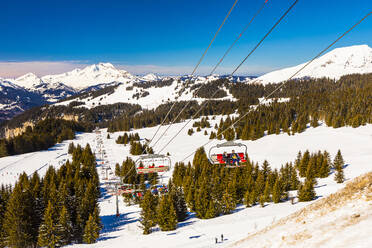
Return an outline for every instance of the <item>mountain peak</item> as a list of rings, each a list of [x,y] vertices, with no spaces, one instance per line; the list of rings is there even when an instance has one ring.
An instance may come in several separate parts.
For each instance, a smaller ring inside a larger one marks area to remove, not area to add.
[[[110,83],[115,82],[127,82],[134,78],[131,74],[123,70],[116,69],[111,63],[102,63],[90,65],[82,69],[77,69],[61,74],[44,76],[42,79],[50,83],[62,83],[72,88],[80,90],[94,85]]]
[[[43,81],[33,73],[28,73],[24,75],[19,77],[14,80],[14,83],[19,86],[30,89],[31,88],[36,85],[41,83]]]
[[[350,74],[359,73],[363,74],[372,72],[372,49],[367,45],[356,45],[352,46],[344,47],[334,49],[331,51],[316,59],[307,67],[298,74],[295,78],[306,78],[304,77],[319,78],[326,77],[337,80],[342,76]],[[259,81],[263,83],[278,83],[286,80],[308,62],[302,64],[268,73],[258,78]]]

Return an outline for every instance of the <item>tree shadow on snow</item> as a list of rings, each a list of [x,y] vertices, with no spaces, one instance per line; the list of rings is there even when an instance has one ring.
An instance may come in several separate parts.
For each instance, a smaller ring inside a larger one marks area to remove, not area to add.
[[[120,236],[103,236],[105,237],[100,237],[96,240],[99,241],[103,241],[117,238]]]
[[[183,222],[181,222],[177,224],[177,228],[179,228],[191,225],[197,221],[186,221],[188,222],[185,221]]]
[[[106,188],[102,187],[100,187],[100,191],[101,197],[99,198],[99,202],[101,202],[111,197],[111,195],[107,193],[107,192]]]
[[[190,236],[189,239],[194,239],[199,238],[203,235],[197,235],[193,236]]]
[[[133,213],[135,212],[127,212],[129,213],[121,214],[120,213],[119,217],[116,217],[116,215],[111,215],[101,216],[101,221],[103,225],[103,227],[100,233],[103,234],[104,234],[120,230],[124,225],[130,224],[138,221],[138,218],[127,218],[128,215]],[[109,237],[101,237],[104,238],[111,238]]]
[[[327,184],[322,184],[324,185],[319,185],[314,187],[314,188],[318,188],[327,186]]]

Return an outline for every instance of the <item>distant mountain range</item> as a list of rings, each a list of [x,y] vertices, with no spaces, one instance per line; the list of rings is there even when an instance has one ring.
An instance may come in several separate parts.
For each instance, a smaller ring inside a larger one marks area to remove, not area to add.
[[[206,83],[228,76],[220,76],[214,75],[209,77],[199,76],[190,77],[186,76],[161,77],[151,73],[144,76],[135,76],[124,70],[117,69],[111,63],[99,63],[80,69],[75,69],[69,72],[55,75],[47,75],[40,78],[31,72],[15,79],[0,79],[0,120],[5,120],[30,108],[46,104],[61,104],[66,105],[73,101],[80,101],[83,107],[91,108],[96,106],[121,102],[140,104],[144,108],[154,108],[165,102],[180,100],[191,100],[195,89],[184,87],[190,78],[197,84]],[[361,45],[334,49],[316,60],[295,78],[318,78],[325,77],[337,79],[344,75],[356,73],[372,73],[372,49],[366,45]],[[286,80],[306,63],[300,65],[271,72],[257,78],[253,81],[260,83],[277,83]],[[96,97],[84,94],[79,98],[63,101],[63,99],[86,92],[98,90],[113,85],[117,86],[113,91]],[[236,82],[251,83],[253,77],[238,76],[229,79]],[[223,98],[234,100],[228,92]]]

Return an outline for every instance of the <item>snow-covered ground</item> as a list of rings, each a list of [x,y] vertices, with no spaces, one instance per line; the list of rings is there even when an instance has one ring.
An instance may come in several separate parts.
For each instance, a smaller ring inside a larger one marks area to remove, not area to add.
[[[372,217],[372,196],[371,198],[372,187],[371,183],[372,177],[371,171],[349,182],[347,186],[334,194],[310,205],[293,214],[278,221],[272,225],[237,242],[230,247],[240,248],[255,247],[259,248],[264,247],[343,247],[364,248],[371,247],[372,241],[371,229]]]
[[[143,235],[138,222],[140,210],[138,206],[125,206],[121,198],[119,206],[121,215],[117,218],[114,197],[105,193],[105,189],[102,184],[102,197],[100,201],[101,216],[104,227],[97,243],[92,245],[73,245],[73,247],[210,247],[225,247],[269,225],[280,218],[288,215],[304,207],[310,203],[299,203],[292,205],[288,202],[277,204],[269,204],[264,208],[257,206],[250,208],[239,206],[233,214],[228,215],[208,220],[198,220],[193,213],[185,222],[179,223],[177,230],[169,232],[162,232],[158,230],[149,235]],[[347,181],[366,172],[372,171],[372,151],[372,124],[357,128],[346,127],[335,129],[323,126],[315,128],[308,128],[305,132],[291,136],[284,134],[267,136],[255,141],[243,141],[248,147],[248,154],[251,159],[260,163],[267,159],[272,168],[277,168],[287,162],[294,160],[299,150],[309,149],[312,153],[321,150],[328,150],[333,158],[339,148],[347,164],[345,174]],[[38,152],[3,158],[0,159],[0,183],[14,183],[16,174],[25,171],[29,174],[39,169],[40,174],[44,174],[48,164],[56,166],[69,157],[67,150],[68,144],[72,141],[66,141],[46,151]],[[191,136],[187,135],[187,130],[192,126],[193,120],[164,152],[169,152],[173,162],[180,161],[187,155],[193,152],[201,145],[208,141],[209,135],[213,128],[208,129],[208,135],[204,136],[204,130],[195,133]],[[129,154],[129,146],[115,144],[115,139],[124,132],[110,133],[111,139],[106,139],[107,134],[106,130],[102,130],[103,146],[107,153],[107,159],[110,166],[113,170],[115,163],[121,163]],[[335,184],[332,174],[329,178],[318,180],[317,195],[322,198],[342,188],[344,184]],[[90,143],[93,151],[96,147],[96,134],[92,133],[77,134],[75,142],[83,145]],[[179,123],[172,126],[168,134],[162,138],[154,148],[155,152],[163,147],[172,137],[184,123]],[[140,133],[141,138],[150,139],[157,127],[153,127],[132,131]],[[215,244],[215,237],[219,237],[222,233],[226,241]],[[214,120],[210,120],[212,128],[219,121],[219,117]],[[171,171],[164,174],[164,183],[171,174]],[[206,147],[206,151],[218,142],[214,141]],[[159,131],[160,135],[165,127]]]

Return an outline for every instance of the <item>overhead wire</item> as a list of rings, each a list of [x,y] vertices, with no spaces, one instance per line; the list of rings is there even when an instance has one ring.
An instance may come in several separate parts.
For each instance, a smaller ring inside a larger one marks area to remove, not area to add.
[[[213,43],[217,36],[220,31],[224,25],[229,16],[239,0],[235,0],[232,6],[229,10],[227,14],[217,30],[214,35],[208,46],[203,53],[198,62],[194,68],[190,76],[191,77],[193,76],[200,64],[204,58],[207,52]],[[147,143],[147,147],[149,148],[151,143],[167,119],[177,102],[176,100],[171,106],[171,107],[165,116],[152,137]],[[135,164],[122,178],[123,182],[126,178],[131,172],[135,167]],[[143,155],[146,151],[146,148],[142,153]]]
[[[282,83],[277,87],[269,94],[263,98],[256,107],[256,109],[271,96],[277,91],[283,87],[286,83],[292,79],[297,75],[310,64],[315,60],[321,56],[323,54],[331,47],[350,32],[356,27],[370,15],[372,14],[372,12],[370,12],[366,15],[340,36],[334,41],[320,52],[308,62],[293,74],[284,82]],[[240,117],[228,127],[219,133],[216,137],[217,138],[220,136],[229,129],[232,128],[246,116],[247,116],[249,112],[248,110],[245,114]],[[194,152],[184,158],[181,162],[183,162],[191,156],[197,152]],[[201,147],[203,147],[214,141],[215,140],[209,140],[209,141],[202,145]]]
[[[232,6],[229,10],[223,21],[220,25],[218,29],[215,33],[207,48],[205,50],[195,66],[192,72],[189,77],[192,78],[200,64],[204,58],[207,52],[213,43],[217,36],[220,31],[224,25],[238,1],[239,0],[235,0]],[[176,100],[171,106],[165,117],[163,119],[161,123],[158,127],[156,131],[148,143],[149,146],[159,131],[160,129],[164,124],[171,112],[175,106],[177,102]],[[163,136],[160,136],[159,141],[160,139]],[[191,79],[187,80],[190,81],[190,80]],[[157,140],[156,144],[158,142]]]
[[[253,53],[262,43],[275,28],[284,18],[298,2],[298,0],[295,0],[292,4],[286,11],[276,22],[271,28],[265,35],[256,45],[249,53],[244,59],[243,62],[238,65],[229,76],[231,78],[240,67]],[[165,149],[181,132],[198,114],[207,104],[209,101],[211,99],[216,95],[219,90],[218,88],[201,106],[199,109],[185,124],[166,144],[164,147],[159,150],[159,153]]]

